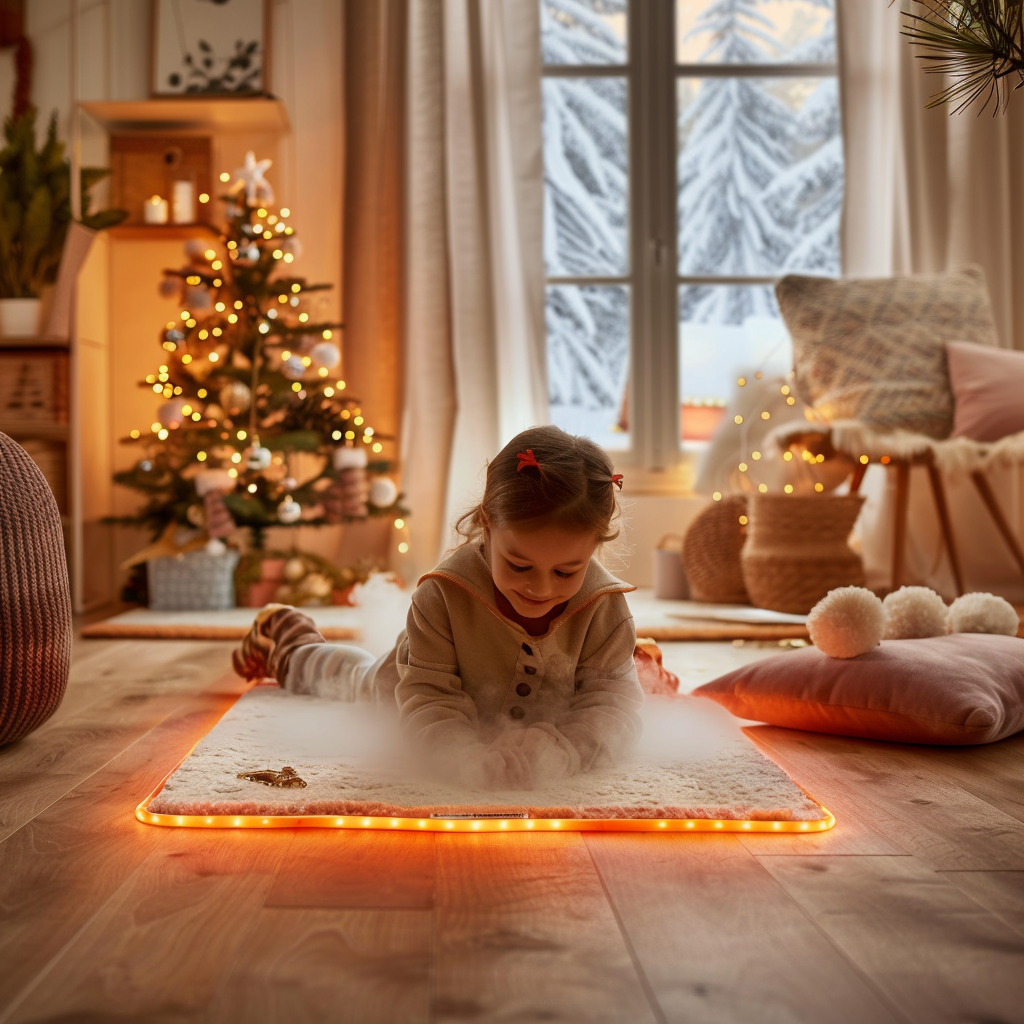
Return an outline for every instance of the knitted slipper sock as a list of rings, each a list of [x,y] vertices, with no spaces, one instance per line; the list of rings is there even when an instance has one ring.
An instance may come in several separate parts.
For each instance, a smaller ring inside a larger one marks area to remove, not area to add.
[[[283,684],[291,654],[299,647],[308,644],[324,643],[325,639],[309,616],[288,605],[272,604],[258,612],[252,626],[239,647],[232,654],[233,667],[238,674],[248,680],[271,678]]]

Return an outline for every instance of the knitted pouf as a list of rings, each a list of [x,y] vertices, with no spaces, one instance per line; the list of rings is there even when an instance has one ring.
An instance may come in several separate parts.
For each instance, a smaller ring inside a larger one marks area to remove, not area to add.
[[[10,438],[0,432],[0,746],[19,739],[43,723],[58,708],[67,686],[72,638],[71,602],[60,515],[53,495],[41,471],[23,449]]]
[[[743,495],[728,495],[703,509],[689,525],[683,543],[683,564],[693,600],[712,603],[747,604],[748,600],[740,559],[745,537],[745,528],[741,521],[747,510],[747,498]]]

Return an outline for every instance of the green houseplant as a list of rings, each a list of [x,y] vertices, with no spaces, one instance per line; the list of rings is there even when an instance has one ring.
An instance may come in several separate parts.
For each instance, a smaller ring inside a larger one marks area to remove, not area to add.
[[[5,119],[0,160],[0,299],[38,300],[44,287],[56,281],[68,228],[72,220],[71,201],[71,169],[64,145],[57,137],[55,112],[51,117],[42,148],[37,148],[35,127],[36,110],[30,107],[25,113]],[[125,211],[111,209],[90,213],[90,189],[110,173],[108,169],[90,168],[81,169],[81,224],[95,230],[118,224],[128,215]]]

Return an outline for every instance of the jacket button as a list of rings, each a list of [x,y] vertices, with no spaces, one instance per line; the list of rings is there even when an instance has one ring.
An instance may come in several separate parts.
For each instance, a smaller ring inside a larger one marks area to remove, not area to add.
[[[526,683],[519,683],[516,688],[516,693],[520,696],[525,697],[531,695],[532,689],[530,685]]]
[[[522,643],[521,647],[522,647],[523,652],[527,654],[528,656],[532,656],[533,652],[531,647],[527,643]]]
[[[525,674],[530,675],[535,675],[537,671],[536,667],[532,666],[524,666],[523,670]]]
[[[508,712],[513,719],[519,720],[525,717],[525,710],[520,706],[516,705],[511,707]]]

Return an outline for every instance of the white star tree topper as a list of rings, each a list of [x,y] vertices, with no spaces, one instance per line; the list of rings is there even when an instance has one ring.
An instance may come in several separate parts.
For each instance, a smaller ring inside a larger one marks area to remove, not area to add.
[[[264,202],[271,205],[274,201],[274,195],[271,185],[266,181],[264,176],[266,172],[272,165],[271,159],[256,160],[254,150],[246,153],[244,165],[233,172],[232,181],[229,187],[229,195],[245,190],[246,201],[250,205],[254,205],[258,202]]]

